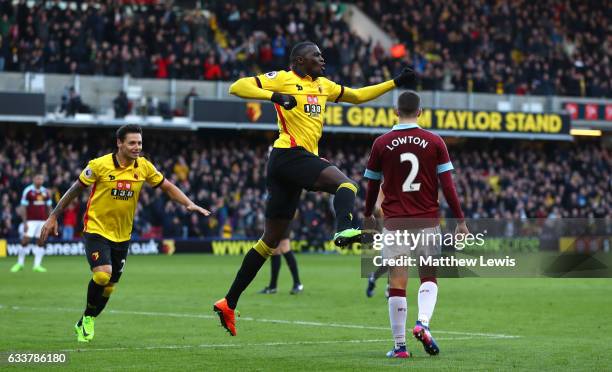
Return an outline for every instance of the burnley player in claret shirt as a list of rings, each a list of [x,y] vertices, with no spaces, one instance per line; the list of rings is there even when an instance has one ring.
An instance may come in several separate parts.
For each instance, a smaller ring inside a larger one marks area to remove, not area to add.
[[[47,270],[41,265],[45,250],[44,246],[31,244],[31,240],[37,238],[40,234],[42,226],[49,215],[52,204],[51,195],[50,191],[43,186],[44,178],[43,173],[36,173],[33,178],[33,182],[24,189],[21,200],[22,216],[22,223],[19,228],[21,240],[21,245],[18,255],[18,262],[11,268],[11,272],[16,273],[24,269],[26,255],[31,251],[34,256],[34,262],[32,270],[35,272],[46,272]]]
[[[400,230],[435,238],[419,240],[415,247],[399,242],[384,245],[382,253],[383,259],[399,258],[415,254],[420,257],[439,255],[441,248],[439,240],[434,237],[440,237],[438,191],[440,185],[447,202],[459,222],[456,229],[457,234],[469,234],[450,172],[453,168],[445,143],[439,136],[419,127],[417,119],[421,112],[420,99],[416,92],[408,91],[399,95],[397,107],[399,122],[391,131],[377,138],[373,144],[365,175],[369,179],[366,197],[365,217],[370,220],[369,224],[373,226],[372,215],[381,184],[384,197],[381,207],[385,218],[383,236]],[[391,266],[389,270],[390,286],[388,303],[390,320],[395,346],[386,356],[407,359],[410,355],[406,347],[405,328],[407,313],[406,290],[408,271],[406,266]],[[418,294],[418,317],[412,333],[423,345],[427,354],[436,355],[440,350],[429,330],[429,323],[434,311],[438,289],[435,268],[419,265],[419,274],[421,282]]]

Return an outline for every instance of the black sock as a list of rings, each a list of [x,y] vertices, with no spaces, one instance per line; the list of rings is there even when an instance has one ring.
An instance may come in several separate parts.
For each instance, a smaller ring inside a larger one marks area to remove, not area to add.
[[[337,191],[334,198],[333,204],[336,215],[336,219],[337,229],[338,232],[342,231],[346,229],[352,228],[352,214],[355,201],[355,193],[351,189],[344,187],[340,187]]]
[[[267,259],[259,254],[256,250],[252,248],[247,253],[244,258],[241,266],[230,289],[225,297],[230,308],[235,310],[239,297],[252,281]]]
[[[88,286],[87,298],[87,302],[84,314],[86,316],[95,316],[97,307],[100,301],[103,292],[105,287],[101,286],[96,283],[91,279]]]
[[[271,273],[270,282],[268,288],[273,289],[277,288],[277,283],[281,265],[281,262],[280,255],[273,255],[271,258]]]
[[[95,312],[95,317],[99,316],[99,315],[104,309],[110,297],[101,296],[101,298],[100,298],[97,306]]]
[[[388,271],[388,266],[379,266],[376,271],[372,274],[373,279],[376,280],[379,278]]]
[[[291,272],[291,273],[293,280],[293,285],[295,286],[301,284],[299,277],[297,262],[294,255],[293,251],[289,250],[289,251],[283,254],[284,257]]]

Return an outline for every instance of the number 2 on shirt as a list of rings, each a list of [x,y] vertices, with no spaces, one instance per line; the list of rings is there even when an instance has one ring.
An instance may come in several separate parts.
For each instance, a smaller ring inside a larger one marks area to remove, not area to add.
[[[402,186],[403,192],[412,192],[420,190],[421,184],[419,183],[413,183],[417,175],[419,168],[419,163],[418,159],[415,154],[408,152],[400,154],[400,160],[402,163],[407,161],[411,163],[411,169],[409,173]]]

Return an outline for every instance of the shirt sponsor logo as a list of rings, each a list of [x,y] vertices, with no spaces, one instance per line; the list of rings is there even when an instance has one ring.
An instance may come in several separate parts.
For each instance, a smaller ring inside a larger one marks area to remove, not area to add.
[[[134,196],[134,192],[132,188],[132,183],[129,181],[117,181],[116,188],[111,189],[111,196],[116,200],[128,200]]]
[[[308,95],[307,97],[307,101],[308,103],[304,105],[304,112],[308,114],[311,117],[319,117],[322,112],[322,108],[320,104],[319,106],[318,100],[318,96],[314,95]]]

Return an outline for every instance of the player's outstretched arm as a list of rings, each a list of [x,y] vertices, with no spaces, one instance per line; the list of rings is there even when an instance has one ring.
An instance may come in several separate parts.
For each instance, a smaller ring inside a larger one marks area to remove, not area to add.
[[[80,195],[86,187],[80,180],[76,180],[73,184],[62,197],[55,208],[51,212],[48,218],[45,222],[41,230],[41,233],[38,242],[39,245],[44,245],[46,241],[51,233],[55,236],[59,236],[58,229],[57,217],[62,214],[64,210],[68,207],[73,200]]]
[[[205,216],[209,216],[211,212],[197,205],[192,201],[176,186],[171,182],[165,179],[160,186],[163,191],[174,201],[184,206],[188,211],[193,212],[197,212]]]
[[[257,77],[246,77],[238,80],[231,85],[229,89],[230,94],[246,99],[250,99],[267,100],[280,105],[288,111],[297,105],[297,101],[293,96],[272,91],[261,88],[258,83]]]
[[[345,102],[356,104],[363,103],[374,99],[395,88],[405,88],[412,82],[413,82],[416,76],[415,72],[411,68],[405,67],[398,76],[391,80],[378,84],[356,89],[345,87],[342,95],[339,100]]]

